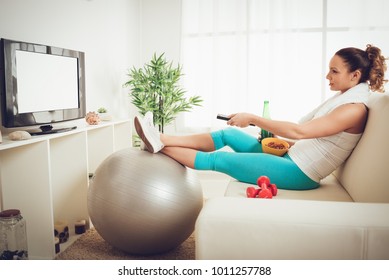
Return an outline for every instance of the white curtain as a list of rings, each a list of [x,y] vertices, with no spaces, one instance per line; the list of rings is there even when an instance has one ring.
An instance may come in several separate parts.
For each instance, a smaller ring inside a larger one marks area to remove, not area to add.
[[[188,95],[200,95],[204,98],[203,107],[196,107],[192,112],[183,114],[177,123],[177,130],[182,131],[190,129],[210,130],[225,124],[215,118],[218,113],[226,114],[243,111],[262,114],[263,100],[269,100],[272,118],[295,121],[331,95],[325,78],[330,58],[338,49],[351,46],[363,48],[369,43],[380,47],[389,57],[389,1],[382,0],[305,0],[182,0],[182,19],[181,62],[184,74],[182,81]]]

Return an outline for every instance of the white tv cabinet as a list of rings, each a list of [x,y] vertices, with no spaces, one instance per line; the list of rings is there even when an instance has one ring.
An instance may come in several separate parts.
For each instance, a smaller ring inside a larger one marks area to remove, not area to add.
[[[61,244],[61,251],[74,240],[74,223],[79,220],[87,220],[89,225],[89,217],[87,207],[87,193],[89,178],[89,174],[93,173],[102,161],[113,152],[131,146],[131,124],[129,120],[104,122],[98,125],[88,126],[84,121],[76,130],[42,136],[33,136],[32,139],[21,141],[10,141],[3,134],[3,142],[0,146],[0,205],[2,210],[16,208],[20,210],[27,223],[27,231],[28,251],[30,259],[55,259],[54,232],[54,222],[58,220],[66,220],[72,237],[68,242]]]

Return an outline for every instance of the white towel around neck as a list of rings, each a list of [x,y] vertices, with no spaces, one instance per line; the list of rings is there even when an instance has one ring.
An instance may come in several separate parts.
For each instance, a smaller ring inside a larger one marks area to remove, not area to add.
[[[334,109],[339,106],[344,104],[353,103],[362,103],[367,106],[368,99],[370,95],[369,86],[367,83],[360,83],[343,93],[338,92],[334,96],[330,98],[315,109],[300,119],[299,123],[303,123],[315,118],[323,116],[327,114]]]

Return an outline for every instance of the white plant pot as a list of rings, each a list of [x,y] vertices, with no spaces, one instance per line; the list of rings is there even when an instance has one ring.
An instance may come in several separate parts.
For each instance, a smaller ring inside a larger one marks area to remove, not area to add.
[[[108,113],[98,113],[99,117],[101,121],[111,121],[112,119],[112,115],[111,115]]]

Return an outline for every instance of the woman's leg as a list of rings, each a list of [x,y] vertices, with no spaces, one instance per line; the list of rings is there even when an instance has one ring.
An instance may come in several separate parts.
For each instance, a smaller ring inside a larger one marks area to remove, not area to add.
[[[241,153],[262,153],[262,146],[256,137],[238,129],[229,127],[225,129],[213,132],[211,134],[214,144],[216,150],[220,149],[226,146],[228,146],[236,152]]]
[[[262,149],[261,145],[256,138],[236,129],[231,128],[214,132],[210,134],[202,134],[190,136],[173,136],[161,135],[160,138],[165,147],[160,151],[188,167],[203,170],[212,170],[225,173],[235,178],[240,181],[255,184],[258,177],[264,175],[268,176],[272,182],[276,184],[279,188],[290,189],[306,189],[315,188],[319,185],[306,176],[288,156],[283,157],[279,157],[262,153]],[[225,146],[229,146],[237,153],[229,152],[212,152]]]
[[[213,153],[207,153],[198,151],[196,154],[194,162],[194,168],[198,170],[211,170],[224,173],[240,181],[252,184],[256,184],[257,178],[264,175],[268,177],[272,183],[276,184],[278,188],[282,189],[301,190],[317,188],[319,184],[308,177],[303,173],[295,163],[291,160],[287,154],[283,157],[262,153],[239,153],[218,151]]]
[[[182,164],[191,168],[194,168],[194,164],[197,151],[211,152],[224,147],[227,146],[231,147],[235,152],[247,152],[249,153],[262,152],[261,145],[256,138],[240,130],[231,128],[221,130],[210,133],[185,136],[173,136],[161,134],[160,138],[165,147],[160,151]]]
[[[234,151],[239,152],[262,152],[262,148],[261,145],[255,137],[240,130],[233,128],[225,129],[209,133],[193,135],[183,136],[174,136],[162,134],[161,133],[160,138],[165,147],[183,147],[197,150],[207,152],[215,151],[224,147],[227,146],[231,147]]]
[[[184,136],[174,136],[162,134],[161,133],[160,138],[165,147],[179,147],[188,148],[196,150],[208,152],[213,151],[215,150],[215,146],[211,134],[207,133],[203,133],[205,134],[199,134]]]
[[[172,158],[182,164],[190,168],[194,168],[194,162],[197,151],[210,152],[215,150],[215,146],[212,137],[209,133],[200,134],[185,136],[174,136],[162,134],[160,136],[161,141],[165,147],[160,152]]]
[[[196,155],[198,151],[190,148],[180,147],[164,147],[160,152],[170,157],[180,163],[190,168],[194,169],[194,164],[196,156]]]

